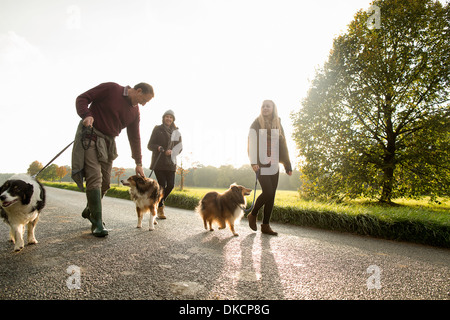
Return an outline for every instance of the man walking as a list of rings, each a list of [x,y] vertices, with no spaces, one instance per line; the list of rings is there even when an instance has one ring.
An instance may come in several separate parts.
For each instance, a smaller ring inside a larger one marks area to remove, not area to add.
[[[153,87],[146,83],[139,83],[132,88],[128,86],[121,86],[115,83],[110,82],[101,84],[78,96],[76,100],[76,108],[78,115],[82,118],[77,130],[72,155],[72,178],[83,191],[83,177],[86,182],[86,189],[87,205],[82,214],[83,218],[89,219],[92,225],[91,230],[94,236],[101,237],[108,235],[108,231],[104,227],[102,219],[102,209],[101,200],[110,187],[110,180],[113,160],[118,156],[115,142],[115,138],[119,135],[122,129],[127,128],[127,133],[132,153],[132,157],[136,164],[136,174],[145,176],[142,166],[142,161],[140,131],[140,117],[139,104],[143,106],[154,97]]]

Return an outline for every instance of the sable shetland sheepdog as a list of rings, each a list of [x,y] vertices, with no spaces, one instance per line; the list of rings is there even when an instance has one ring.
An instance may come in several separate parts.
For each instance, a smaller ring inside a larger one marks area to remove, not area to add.
[[[14,244],[14,251],[20,251],[24,246],[23,234],[26,225],[28,226],[27,235],[28,244],[37,244],[34,232],[41,211],[45,205],[45,190],[41,184],[35,179],[26,174],[17,174],[8,179],[0,188],[0,215],[10,227],[10,239]]]
[[[238,236],[234,228],[234,224],[240,220],[244,214],[243,210],[246,204],[246,196],[250,195],[252,190],[236,184],[232,184],[228,190],[223,193],[219,193],[214,191],[206,194],[199,203],[196,210],[202,218],[204,223],[204,227],[208,230],[208,225],[210,231],[213,231],[212,224],[213,222],[217,222],[219,226],[219,229],[224,229],[227,222],[230,229],[234,236]]]
[[[137,229],[142,227],[142,221],[144,214],[148,211],[150,211],[149,231],[155,230],[154,225],[158,224],[156,221],[157,207],[163,195],[163,190],[155,180],[143,177],[137,175],[133,175],[126,180],[121,181],[123,185],[130,187],[129,191],[131,199],[135,202],[138,219]]]

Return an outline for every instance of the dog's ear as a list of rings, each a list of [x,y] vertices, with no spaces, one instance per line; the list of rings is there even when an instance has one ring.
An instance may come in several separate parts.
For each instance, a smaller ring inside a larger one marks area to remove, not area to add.
[[[34,188],[32,184],[27,183],[23,193],[22,200],[23,204],[29,204],[31,200],[31,196],[32,198]]]
[[[236,184],[232,184],[231,186],[230,184],[230,189],[234,192],[239,192],[239,188]]]
[[[240,186],[236,185],[232,185],[231,188],[232,193],[235,200],[235,201],[239,203],[243,203],[243,195],[241,190],[242,190]]]
[[[241,193],[242,187],[237,185],[236,183],[235,183],[231,185],[231,190],[233,190],[235,192]]]
[[[9,187],[9,181],[6,181],[0,188],[0,194],[7,190]]]
[[[136,176],[138,175],[134,176],[134,181],[139,184],[144,184],[145,182],[145,180],[140,176]]]
[[[234,183],[230,185],[230,189],[235,193],[240,193],[239,186],[235,183]]]
[[[147,183],[147,179],[145,177],[139,176],[139,181],[144,184]]]

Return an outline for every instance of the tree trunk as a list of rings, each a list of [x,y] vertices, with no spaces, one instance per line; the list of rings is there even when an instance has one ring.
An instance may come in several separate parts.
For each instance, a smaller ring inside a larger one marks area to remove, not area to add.
[[[180,186],[180,191],[183,191],[184,189],[184,171],[185,170],[181,169],[181,173]]]
[[[394,179],[393,179],[395,164],[391,163],[391,164],[387,163],[388,161],[393,162],[385,158],[385,166],[386,166],[383,170],[383,175],[382,192],[381,197],[379,201],[383,203],[391,203],[392,196],[393,184]]]
[[[382,169],[383,173],[382,192],[381,197],[379,201],[385,203],[391,203],[393,186],[394,180],[394,172],[396,163],[395,159],[396,147],[396,136],[393,129],[392,116],[391,100],[391,96],[387,94],[386,99],[386,104],[384,108],[384,121],[386,130],[385,130],[387,141],[386,146],[384,150],[383,165]]]

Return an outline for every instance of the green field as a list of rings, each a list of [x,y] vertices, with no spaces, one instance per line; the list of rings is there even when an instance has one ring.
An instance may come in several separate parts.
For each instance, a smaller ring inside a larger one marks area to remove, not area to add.
[[[290,191],[278,190],[271,221],[359,234],[387,239],[408,241],[438,246],[450,247],[450,199],[439,199],[440,203],[429,203],[428,199],[417,200],[409,199],[398,199],[394,201],[396,205],[382,205],[377,202],[362,200],[358,200],[336,204],[302,200],[296,191]],[[166,201],[166,205],[192,210],[196,207],[200,199],[208,192],[213,190],[202,188],[187,188],[182,191],[174,190]],[[129,199],[128,188],[121,186],[113,186],[106,195],[125,199]],[[73,190],[78,190],[75,184],[61,183],[44,183],[48,186],[63,188]],[[247,199],[249,208],[253,199],[253,192]],[[215,189],[215,191],[222,192],[227,189]],[[257,197],[262,190],[257,189]]]

